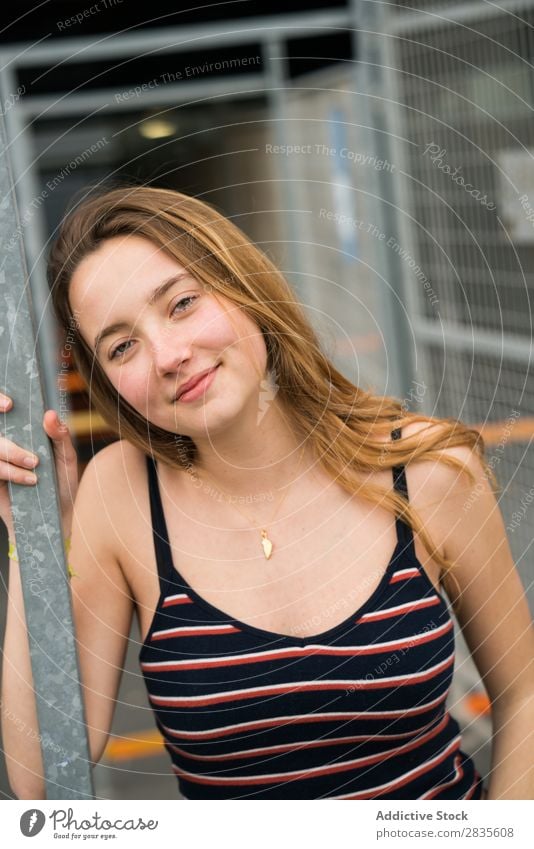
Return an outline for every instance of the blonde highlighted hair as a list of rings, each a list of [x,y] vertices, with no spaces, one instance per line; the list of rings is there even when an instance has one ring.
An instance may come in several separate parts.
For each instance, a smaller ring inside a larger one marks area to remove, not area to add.
[[[191,438],[166,431],[146,420],[119,395],[106,376],[92,350],[78,331],[78,322],[69,302],[69,283],[80,262],[109,238],[131,234],[144,237],[165,251],[211,291],[223,295],[241,309],[257,324],[265,338],[268,368],[276,374],[278,398],[288,412],[298,438],[307,439],[322,467],[349,493],[355,493],[405,519],[446,574],[452,565],[436,548],[414,508],[394,490],[361,481],[361,475],[422,459],[440,461],[467,473],[473,483],[473,474],[456,458],[442,455],[443,449],[466,445],[477,453],[494,490],[499,488],[493,472],[485,460],[485,446],[481,433],[455,419],[434,417],[405,411],[402,401],[360,389],[338,371],[322,350],[317,336],[283,275],[257,246],[235,225],[208,203],[172,190],[142,186],[123,186],[87,196],[66,215],[49,255],[48,275],[56,316],[70,339],[76,367],[88,385],[91,404],[114,430],[144,452],[180,469],[194,461],[196,448]],[[429,428],[407,438],[390,440],[391,430],[413,422],[428,422]]]

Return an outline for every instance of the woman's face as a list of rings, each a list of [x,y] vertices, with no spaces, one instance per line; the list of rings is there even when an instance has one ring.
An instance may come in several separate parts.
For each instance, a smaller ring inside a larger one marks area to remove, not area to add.
[[[129,235],[109,239],[80,263],[70,283],[69,300],[82,335],[95,353],[95,357],[113,385],[124,399],[150,422],[166,430],[190,436],[215,435],[248,409],[256,415],[260,386],[267,364],[265,340],[257,325],[239,308],[226,298],[211,291],[176,261],[144,237]],[[190,393],[176,398],[181,386],[201,373],[216,369]]]

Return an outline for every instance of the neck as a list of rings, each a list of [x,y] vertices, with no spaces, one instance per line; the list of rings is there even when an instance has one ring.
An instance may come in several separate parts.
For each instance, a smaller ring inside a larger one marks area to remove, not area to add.
[[[192,472],[201,480],[208,481],[215,488],[228,495],[238,498],[256,496],[256,500],[275,500],[279,489],[292,479],[290,475],[298,470],[299,475],[313,464],[310,452],[289,424],[286,416],[280,407],[273,405],[258,422],[256,406],[253,417],[241,416],[238,425],[234,421],[231,427],[208,438],[193,437],[198,451]]]

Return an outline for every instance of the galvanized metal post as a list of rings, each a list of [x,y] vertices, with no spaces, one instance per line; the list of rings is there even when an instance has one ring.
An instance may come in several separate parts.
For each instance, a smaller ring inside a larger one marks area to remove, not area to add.
[[[32,131],[26,124],[32,125],[32,121],[24,112],[21,98],[15,99],[12,94],[17,90],[18,77],[12,61],[4,61],[0,50],[0,97],[4,112],[6,137],[9,141],[10,162],[18,207],[24,230],[23,246],[29,274],[29,280],[34,307],[34,315],[39,316],[37,331],[37,341],[41,356],[41,377],[48,403],[55,409],[60,407],[60,396],[57,385],[57,371],[55,361],[42,353],[52,351],[57,337],[57,323],[54,317],[46,280],[45,248],[47,236],[47,230],[41,204],[48,193],[39,186],[35,156],[32,141]]]
[[[78,667],[69,588],[62,535],[53,450],[42,426],[45,404],[27,272],[10,162],[4,118],[0,114],[0,288],[2,304],[0,315],[0,360],[2,364],[1,388],[15,400],[12,411],[2,417],[2,431],[6,437],[27,447],[39,456],[38,484],[32,488],[9,484],[27,624],[47,798],[72,799],[93,798],[91,771]]]
[[[287,108],[287,86],[289,81],[288,64],[281,35],[274,31],[264,43],[264,51],[266,62],[265,70],[270,119],[273,123],[273,135],[278,145],[283,146],[287,144],[291,134],[288,130],[288,122],[291,120]],[[287,157],[281,156],[278,163],[280,191],[283,207],[282,211],[284,231],[287,235],[287,259],[284,273],[300,300],[305,300],[302,288],[302,265],[300,261],[301,249],[294,217],[299,213],[294,208],[295,192],[292,185],[293,179]]]
[[[376,154],[377,159],[385,161],[391,157],[392,147],[389,140],[392,127],[388,114],[389,106],[388,95],[386,9],[382,3],[368,0],[351,0],[353,43],[355,91],[365,96],[358,99],[358,114],[355,118],[365,131],[367,152]],[[377,272],[385,280],[381,321],[387,356],[388,382],[387,393],[405,399],[410,399],[413,386],[414,370],[413,351],[414,343],[403,301],[403,271],[398,253],[388,247],[386,241],[378,241],[376,250]],[[376,223],[380,231],[396,241],[399,216],[393,181],[384,169],[375,169],[373,174]]]

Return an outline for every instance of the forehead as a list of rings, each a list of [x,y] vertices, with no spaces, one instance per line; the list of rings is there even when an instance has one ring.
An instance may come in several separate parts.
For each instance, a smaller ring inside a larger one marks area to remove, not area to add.
[[[81,331],[91,346],[95,335],[105,325],[124,317],[125,310],[131,310],[146,304],[149,295],[166,277],[185,271],[184,267],[148,239],[133,234],[108,239],[81,262],[72,277],[69,287],[69,299],[71,307],[78,320]]]
[[[69,296],[72,306],[84,307],[94,302],[100,302],[103,295],[110,303],[121,290],[132,292],[137,286],[140,291],[152,288],[168,273],[177,273],[185,269],[178,262],[146,238],[134,235],[127,235],[106,240],[94,251],[82,260],[74,273],[69,286]]]

